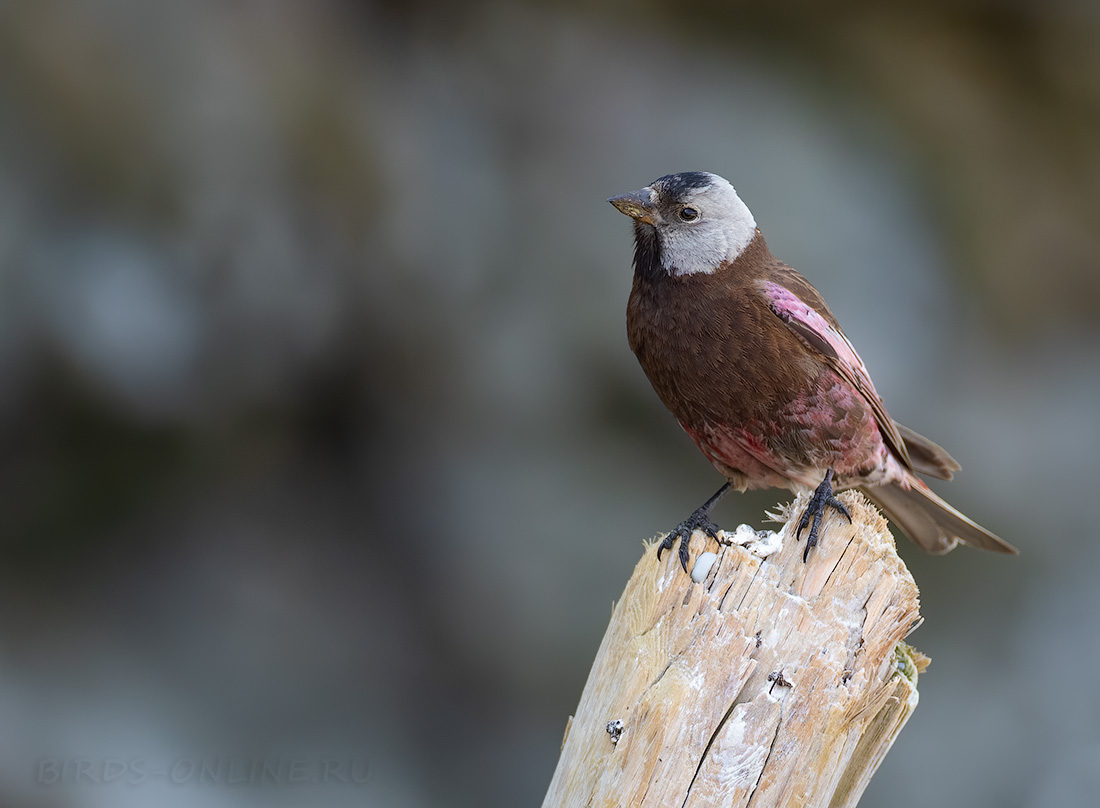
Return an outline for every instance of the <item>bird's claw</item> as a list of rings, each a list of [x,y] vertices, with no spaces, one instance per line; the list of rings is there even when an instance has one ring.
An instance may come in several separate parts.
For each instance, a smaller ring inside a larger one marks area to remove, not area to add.
[[[800,540],[802,531],[809,525],[810,530],[803,556],[804,564],[808,559],[808,555],[812,547],[817,546],[819,528],[826,509],[830,507],[844,515],[851,524],[852,518],[847,508],[835,495],[832,485],[834,471],[829,468],[824,479],[814,492],[808,505],[801,516],[796,533],[796,540]]]
[[[684,572],[688,571],[689,552],[688,547],[692,535],[695,530],[700,530],[717,541],[720,528],[709,517],[707,512],[703,507],[695,511],[664,538],[657,550],[657,557],[659,561],[664,550],[671,550],[678,538],[680,542],[678,557]]]

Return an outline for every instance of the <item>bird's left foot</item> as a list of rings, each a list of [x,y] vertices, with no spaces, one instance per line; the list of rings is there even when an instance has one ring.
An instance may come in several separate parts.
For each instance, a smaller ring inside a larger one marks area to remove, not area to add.
[[[664,538],[657,550],[658,560],[664,550],[671,550],[678,539],[680,543],[678,557],[685,572],[688,571],[689,552],[688,548],[691,536],[696,529],[717,540],[720,529],[718,525],[711,520],[706,512],[701,508],[695,511]]]
[[[852,519],[848,510],[845,506],[835,495],[832,485],[834,474],[833,469],[829,469],[826,473],[824,480],[816,489],[807,507],[801,517],[796,534],[796,540],[800,540],[803,529],[810,525],[810,530],[803,557],[804,563],[808,560],[808,555],[812,547],[818,545],[818,537],[819,527],[827,507],[831,507],[844,515],[851,524]]]
[[[689,552],[688,547],[692,533],[697,529],[701,530],[716,541],[721,528],[709,518],[709,513],[713,507],[732,486],[727,481],[708,501],[698,508],[663,539],[656,553],[659,561],[664,550],[671,550],[678,538],[680,542],[678,557],[684,572],[688,571]]]

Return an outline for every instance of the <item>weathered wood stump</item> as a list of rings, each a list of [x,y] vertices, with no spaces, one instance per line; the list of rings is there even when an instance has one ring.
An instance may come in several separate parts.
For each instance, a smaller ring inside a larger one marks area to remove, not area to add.
[[[884,519],[861,495],[849,491],[841,496],[853,516],[853,525],[832,512],[824,519],[821,543],[803,564],[803,545],[794,540],[797,517],[808,500],[801,496],[780,518],[788,518],[777,537],[742,546],[718,543],[698,533],[692,539],[693,578],[683,573],[672,552],[657,561],[655,545],[648,545],[615,609],[567,734],[543,808],[626,806],[734,806],[832,808],[854,806],[917,702],[916,677],[929,661],[901,641],[920,622],[917,586],[898,555]],[[751,529],[741,527],[734,540],[758,538]]]

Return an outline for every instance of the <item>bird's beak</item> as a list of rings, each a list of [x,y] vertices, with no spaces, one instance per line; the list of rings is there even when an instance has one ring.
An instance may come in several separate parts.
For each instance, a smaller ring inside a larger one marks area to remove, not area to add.
[[[640,222],[655,226],[658,220],[659,216],[655,203],[655,192],[648,186],[637,191],[613,197],[607,200],[621,212]]]

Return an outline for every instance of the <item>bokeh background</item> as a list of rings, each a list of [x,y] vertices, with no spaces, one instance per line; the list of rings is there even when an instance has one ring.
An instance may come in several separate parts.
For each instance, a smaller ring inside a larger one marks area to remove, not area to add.
[[[777,253],[817,283],[860,350],[894,416],[948,446],[965,469],[945,494],[1023,550],[1015,560],[964,549],[938,559],[901,546],[922,590],[925,624],[910,640],[934,660],[921,682],[921,705],[868,790],[864,805],[1092,806],[1100,789],[1100,611],[1097,464],[1100,442],[1100,13],[1095,3],[976,0],[874,5],[854,13],[811,2],[472,2],[9,0],[0,4],[0,804],[7,806],[251,805],[510,806],[539,804],[611,607],[648,537],[675,524],[721,482],[658,402],[625,344],[624,311],[630,280],[630,224],[604,200],[672,171],[704,168],[732,179]],[[369,755],[370,781],[361,787],[42,786],[33,775],[41,755],[172,759],[238,753]],[[754,522],[785,493],[728,497],[716,513],[722,523]]]

